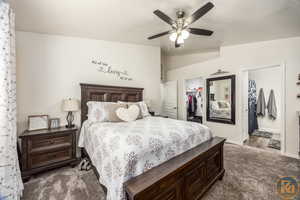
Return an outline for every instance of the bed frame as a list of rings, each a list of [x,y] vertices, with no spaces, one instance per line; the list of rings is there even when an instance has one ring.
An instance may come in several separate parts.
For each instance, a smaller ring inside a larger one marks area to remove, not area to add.
[[[153,168],[142,174],[127,181],[124,185],[127,197],[128,200],[193,200],[200,199],[209,188],[218,180],[222,180],[225,172],[223,161],[223,150],[225,139],[217,137],[213,137],[215,138],[203,143],[192,149],[165,162],[158,166]],[[119,100],[124,101],[135,102],[143,100],[143,88],[120,87],[89,84],[80,84],[81,88],[81,122],[86,121],[88,109],[86,103],[89,101],[95,101],[116,102]],[[83,156],[89,157],[84,149],[82,149]],[[93,167],[95,173],[99,178],[99,175],[95,167]]]

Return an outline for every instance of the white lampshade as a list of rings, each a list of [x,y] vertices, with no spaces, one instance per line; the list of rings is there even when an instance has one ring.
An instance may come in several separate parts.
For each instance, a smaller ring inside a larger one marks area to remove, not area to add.
[[[70,98],[68,99],[63,100],[63,106],[62,104],[63,111],[78,111],[79,109],[79,104],[78,100]]]
[[[182,35],[180,35],[177,40],[178,45],[179,44],[183,44],[184,42],[184,37],[183,39]]]
[[[177,33],[175,32],[171,34],[169,38],[172,42],[175,42],[177,38]]]
[[[188,38],[190,34],[187,30],[182,30],[181,35],[182,36],[184,40]]]

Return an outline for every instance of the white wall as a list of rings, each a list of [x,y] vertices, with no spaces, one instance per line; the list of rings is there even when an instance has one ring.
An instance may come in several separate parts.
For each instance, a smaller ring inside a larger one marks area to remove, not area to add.
[[[256,84],[257,94],[257,98],[259,94],[259,90],[262,88],[264,92],[265,96],[266,103],[268,103],[269,95],[271,90],[273,89],[275,97],[276,104],[277,110],[277,118],[274,120],[269,118],[267,114],[263,117],[258,117],[258,124],[259,130],[268,131],[278,134],[280,134],[281,128],[281,101],[282,95],[281,93],[283,81],[282,78],[281,71],[280,67],[271,67],[273,68],[268,68],[250,71],[249,74],[249,80],[254,80]],[[267,113],[267,109],[266,112]]]
[[[160,48],[156,47],[136,45],[71,37],[57,36],[23,32],[17,32],[16,38],[17,42],[17,95],[18,117],[18,131],[19,133],[26,128],[27,115],[36,114],[48,114],[52,117],[60,117],[64,125],[66,113],[62,112],[61,107],[62,99],[70,97],[80,99],[80,88],[79,83],[89,83],[109,85],[139,87],[144,88],[144,98],[152,99],[152,106],[154,110],[159,111],[161,102],[160,91]],[[133,79],[132,81],[119,80],[116,76],[101,73],[97,71],[97,66],[91,63],[92,59],[104,61],[112,65],[117,69],[122,70],[127,70],[129,74]],[[76,112],[76,123],[79,125],[80,112]]]
[[[300,101],[296,97],[296,92],[298,88],[296,84],[298,75],[300,72],[300,58],[299,54],[300,50],[300,37],[296,38],[292,38],[270,41],[245,44],[241,45],[229,46],[221,47],[220,52],[220,57],[209,61],[195,64],[169,71],[167,76],[169,80],[178,80],[178,94],[182,94],[184,79],[199,77],[201,76],[206,78],[219,69],[225,70],[237,75],[236,86],[236,125],[229,125],[218,123],[204,121],[212,130],[215,135],[225,137],[232,141],[238,142],[242,142],[242,122],[241,118],[242,108],[242,101],[241,94],[242,90],[241,69],[245,68],[285,63],[286,67],[286,147],[286,151],[288,154],[297,155],[299,131],[296,110],[300,110]],[[184,116],[183,107],[184,103],[182,95],[178,95],[179,109],[179,116],[182,120]]]
[[[187,90],[191,90],[198,89],[200,87],[204,87],[204,81],[202,77],[198,77],[200,78],[191,79],[187,79],[185,83],[186,89]]]
[[[220,56],[219,53],[219,51],[215,50],[217,51],[206,52],[194,53],[190,54],[176,55],[166,55],[164,59],[164,61],[166,69],[170,70],[186,66],[196,63],[204,62],[209,60],[214,59]]]

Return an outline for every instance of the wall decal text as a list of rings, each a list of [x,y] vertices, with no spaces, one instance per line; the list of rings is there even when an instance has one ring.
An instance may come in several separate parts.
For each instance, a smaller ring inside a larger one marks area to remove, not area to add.
[[[102,73],[113,75],[120,79],[121,80],[125,80],[129,81],[133,80],[129,75],[127,71],[128,70],[123,70],[123,71],[115,69],[112,65],[110,65],[107,63],[102,61],[96,60],[92,60],[91,63],[97,65],[97,70]]]

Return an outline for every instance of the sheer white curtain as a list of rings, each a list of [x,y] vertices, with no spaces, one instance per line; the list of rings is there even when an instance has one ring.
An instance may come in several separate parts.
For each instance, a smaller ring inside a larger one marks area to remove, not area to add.
[[[7,2],[0,0],[0,199],[11,200],[19,199],[22,193],[23,188],[18,161],[17,150],[16,112],[16,77],[15,54],[15,42],[14,19],[14,14]]]

